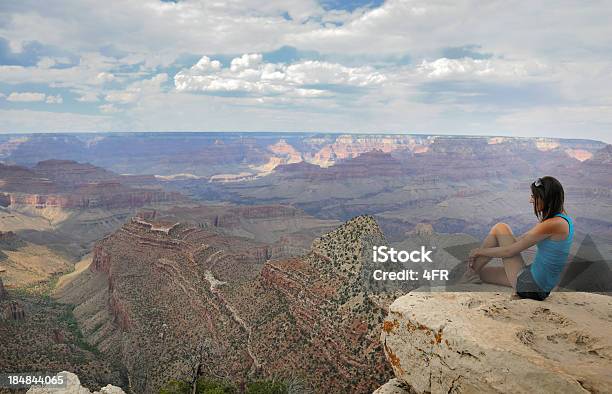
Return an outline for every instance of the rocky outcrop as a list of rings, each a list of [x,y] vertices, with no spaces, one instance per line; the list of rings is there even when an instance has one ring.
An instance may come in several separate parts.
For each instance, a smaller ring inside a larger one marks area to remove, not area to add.
[[[25,319],[26,315],[23,305],[21,302],[13,300],[8,303],[4,305],[3,311],[3,316],[4,320],[20,321]]]
[[[2,300],[8,298],[8,293],[5,288],[1,276],[0,279],[0,300]],[[2,272],[2,271],[1,267],[0,270],[0,276]]]
[[[612,297],[587,293],[554,292],[543,302],[514,298],[506,289],[493,287],[487,289],[477,285],[466,285],[463,292],[443,292],[415,291],[399,298],[390,306],[388,315],[384,323],[381,338],[387,360],[393,368],[397,380],[408,385],[408,390],[418,393],[482,392],[491,393],[550,393],[554,392],[575,393],[604,393],[612,391],[612,314]]]
[[[82,385],[77,375],[73,373],[65,371],[61,371],[58,375],[63,375],[66,380],[66,386],[59,388],[49,388],[33,386],[27,391],[27,394],[56,394],[60,393],[67,394],[92,394],[91,391]],[[101,388],[100,391],[94,391],[93,394],[125,394],[125,392],[119,387],[108,384],[107,386]]]
[[[109,181],[118,181],[119,175],[88,163],[81,163],[70,160],[46,160],[38,163],[32,169],[37,175],[43,178],[48,179],[63,187],[73,187],[90,183]]]
[[[352,158],[339,162],[332,166],[322,168],[317,165],[303,162],[283,165],[278,166],[275,171],[282,176],[290,177],[293,179],[304,179],[322,181],[340,180],[358,178],[385,177],[392,177],[403,176],[408,174],[407,168],[404,167],[401,162],[388,153],[376,149],[361,154]]]
[[[34,168],[30,169],[24,167],[0,165],[0,185],[5,193],[0,196],[0,206],[32,206],[40,209],[50,207],[55,207],[72,209],[85,208],[133,208],[170,201],[177,201],[182,199],[181,194],[174,192],[167,192],[149,182],[147,188],[140,186],[147,182],[140,177],[122,176],[87,163],[79,163],[67,160],[48,160],[37,164]]]
[[[410,388],[405,383],[398,379],[396,378],[390,380],[382,386],[375,390],[372,394],[410,394]]]
[[[369,216],[359,216],[315,240],[309,253],[298,258],[266,261],[255,284],[240,289],[240,293],[232,295],[232,299],[239,302],[238,309],[248,323],[258,328],[252,334],[253,351],[263,363],[263,372],[273,375],[289,375],[296,372],[304,375],[316,392],[353,393],[369,393],[391,373],[384,360],[382,348],[378,340],[378,329],[385,315],[385,307],[394,297],[371,292],[367,282],[362,276],[366,262],[366,256],[374,242],[384,242],[384,237],[375,220]],[[251,302],[239,301],[248,296]],[[371,371],[366,375],[362,374],[364,370]]]
[[[77,292],[91,290],[75,309],[75,314],[82,326],[85,337],[106,355],[123,364],[127,371],[132,389],[139,393],[154,393],[170,379],[187,380],[197,350],[205,340],[212,341],[224,351],[222,358],[212,354],[202,355],[204,361],[217,371],[224,371],[231,380],[243,378],[256,362],[247,345],[251,325],[245,324],[233,305],[226,303],[224,289],[253,279],[268,256],[267,245],[241,238],[234,238],[182,223],[136,218],[125,223],[120,230],[96,243],[90,271],[85,274],[92,279],[73,289]],[[221,289],[213,289],[212,284],[222,283]],[[91,299],[100,300],[94,306]]]
[[[394,135],[364,135],[360,136],[350,135],[338,135],[333,142],[324,145],[316,152],[312,154],[306,155],[306,160],[323,167],[329,167],[341,160],[355,158],[362,154],[376,150],[387,153],[400,150],[412,151],[416,152],[421,151],[426,151],[431,141],[425,137]]]
[[[10,194],[4,193],[0,193],[0,207],[6,207],[10,206],[11,202]]]
[[[67,294],[66,302],[78,304],[74,311],[87,340],[104,354],[125,365],[133,391],[141,393],[153,393],[171,379],[188,379],[195,352],[207,341],[214,344],[202,357],[211,371],[235,381],[272,376],[302,376],[318,391],[368,393],[385,381],[391,372],[378,338],[386,307],[397,295],[386,297],[371,293],[361,276],[364,264],[364,251],[370,251],[372,242],[385,242],[382,233],[372,216],[357,217],[313,242],[310,250],[300,257],[271,259],[274,249],[269,244],[224,234],[225,228],[196,226],[180,223],[167,232],[154,230],[159,220],[151,213],[125,223],[120,230],[105,238],[96,245],[90,270],[83,274],[91,279],[72,287],[74,291],[87,293],[79,302]],[[299,211],[280,207],[246,207],[241,212],[241,220],[271,213],[292,215]]]
[[[295,217],[303,213],[302,212],[292,207],[276,205],[278,206],[255,206],[237,207],[225,210],[225,212],[219,215],[214,216],[213,225],[216,227],[234,228],[239,226],[242,220],[246,219],[287,218]]]

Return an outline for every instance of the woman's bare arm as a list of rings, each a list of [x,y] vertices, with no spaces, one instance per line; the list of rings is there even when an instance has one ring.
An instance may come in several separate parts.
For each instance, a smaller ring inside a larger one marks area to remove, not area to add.
[[[476,252],[480,255],[491,257],[499,257],[501,258],[513,256],[529,248],[544,239],[559,231],[557,222],[548,220],[538,224],[524,234],[517,238],[516,242],[506,246],[480,249]]]

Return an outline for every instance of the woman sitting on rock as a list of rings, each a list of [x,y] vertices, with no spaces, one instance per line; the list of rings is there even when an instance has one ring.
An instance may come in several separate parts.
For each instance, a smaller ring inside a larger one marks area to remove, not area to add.
[[[534,227],[516,239],[510,227],[504,223],[494,225],[480,247],[471,251],[468,260],[467,276],[478,277],[484,282],[513,287],[519,297],[544,300],[558,283],[567,261],[574,234],[574,226],[571,218],[567,216],[564,207],[564,191],[560,182],[551,176],[536,179],[531,185],[531,201],[535,214],[539,221]],[[537,251],[533,263],[527,266],[520,253],[533,245],[537,245]],[[485,266],[494,257],[502,258],[503,267]]]

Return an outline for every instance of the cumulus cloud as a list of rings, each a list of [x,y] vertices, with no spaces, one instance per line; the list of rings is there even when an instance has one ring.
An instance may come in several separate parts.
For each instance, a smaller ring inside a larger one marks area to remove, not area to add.
[[[59,104],[63,103],[63,99],[61,95],[47,95],[46,98],[45,102],[49,104]]]
[[[417,68],[418,73],[425,75],[429,78],[439,79],[446,78],[475,78],[482,77],[521,78],[521,79],[533,76],[544,75],[549,72],[549,67],[542,63],[537,61],[511,61],[503,59],[475,59],[466,57],[459,59],[440,58],[433,61],[423,60]]]
[[[32,102],[45,102],[49,104],[59,104],[63,103],[63,98],[59,95],[46,95],[45,93],[35,92],[12,92],[6,99],[7,101],[16,102],[25,102],[23,103]]]
[[[191,68],[182,70],[175,75],[174,80],[175,87],[178,91],[205,92],[237,92],[246,93],[258,96],[279,95],[292,95],[298,97],[318,97],[331,95],[331,85],[340,85],[354,87],[367,87],[379,85],[386,80],[386,76],[369,66],[357,67],[348,67],[335,63],[312,60],[306,60],[289,64],[264,62],[262,54],[245,54],[232,60],[229,67],[223,69],[220,62],[204,56]]]
[[[44,93],[32,92],[13,92],[7,97],[7,101],[16,102],[39,102],[44,101],[46,96]]]
[[[288,0],[281,1],[239,0],[228,2],[184,1],[173,3],[150,0],[140,2],[80,0],[58,0],[54,2],[14,2],[0,10],[0,42],[7,42],[12,61],[0,66],[0,83],[7,87],[4,93],[34,90],[52,91],[66,99],[62,107],[76,112],[97,107],[105,120],[118,119],[113,125],[170,129],[266,129],[342,130],[399,130],[485,132],[504,126],[508,132],[519,133],[574,129],[578,135],[608,139],[608,124],[597,119],[612,114],[612,56],[608,37],[612,36],[608,3],[569,0],[560,5],[555,0],[515,3],[509,8],[505,0],[490,0],[485,8],[471,0],[386,0],[378,7],[364,7],[349,11],[322,7],[320,1]],[[295,56],[270,55],[283,47],[295,48]],[[57,117],[41,116],[32,118],[55,125]],[[566,121],[554,113],[571,114],[575,117]],[[583,124],[581,108],[591,108]],[[82,104],[70,108],[69,96]],[[202,107],[210,108],[203,123]],[[186,66],[185,59],[200,58]],[[542,124],[551,113],[550,126]],[[540,111],[525,111],[532,106]]]

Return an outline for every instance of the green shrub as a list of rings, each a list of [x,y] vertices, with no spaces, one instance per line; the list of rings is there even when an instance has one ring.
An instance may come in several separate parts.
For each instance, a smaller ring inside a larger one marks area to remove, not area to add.
[[[196,393],[201,394],[233,394],[238,392],[235,386],[228,382],[219,381],[210,379],[202,376],[199,380],[198,378]]]
[[[262,380],[249,383],[247,385],[246,394],[287,394],[288,392],[287,388],[285,384],[281,382],[272,380]]]
[[[164,387],[160,390],[159,394],[191,394],[191,389],[190,385],[186,382],[180,381],[171,381]]]
[[[202,377],[197,381],[196,392],[198,394],[233,394],[237,393],[237,388],[230,383],[215,380],[204,377]],[[182,381],[170,381],[165,387],[160,390],[159,394],[192,394],[192,388],[190,383]]]

